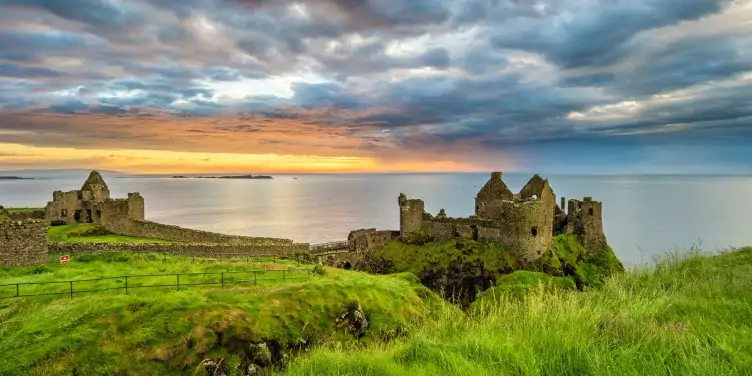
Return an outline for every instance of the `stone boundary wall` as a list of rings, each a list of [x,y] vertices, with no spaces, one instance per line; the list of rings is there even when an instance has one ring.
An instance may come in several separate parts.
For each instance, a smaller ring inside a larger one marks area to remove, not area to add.
[[[190,229],[173,225],[168,225],[150,221],[134,220],[122,220],[124,221],[108,222],[103,223],[104,227],[115,234],[136,237],[161,239],[189,243],[223,243],[227,244],[272,245],[292,245],[293,241],[289,239],[270,238],[229,235],[199,230]]]
[[[309,252],[309,243],[296,243],[288,245],[263,245],[241,244],[201,244],[181,243],[177,244],[151,243],[49,243],[49,252],[72,255],[88,253],[109,252],[152,253],[207,257],[227,257],[231,255],[236,255],[242,257],[254,257],[280,255],[292,255],[298,253]]]
[[[47,234],[47,224],[41,221],[26,221],[0,220],[0,265],[7,266],[16,266],[37,265],[46,263],[48,251]]]
[[[24,221],[30,219],[45,220],[45,210],[36,210],[34,211],[21,211],[17,212],[9,211],[9,218],[13,220],[20,221]]]

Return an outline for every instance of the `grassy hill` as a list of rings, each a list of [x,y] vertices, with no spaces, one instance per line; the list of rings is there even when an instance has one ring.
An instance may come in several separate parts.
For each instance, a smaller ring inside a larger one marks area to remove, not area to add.
[[[488,294],[474,303],[478,313],[470,317],[455,311],[442,311],[438,320],[429,321],[413,331],[409,337],[388,345],[375,345],[359,351],[342,352],[334,348],[318,348],[306,357],[294,361],[285,375],[469,375],[749,375],[752,368],[752,247],[710,257],[693,254],[683,257],[668,256],[654,267],[634,270],[608,278],[602,288],[582,292],[540,284],[521,296],[519,289],[503,288],[510,281],[505,279],[494,294]]]
[[[202,359],[224,359],[230,371],[242,363],[245,370],[259,363],[284,361],[288,366],[274,372],[287,375],[668,375],[748,375],[752,365],[752,247],[710,256],[693,253],[686,256],[668,256],[652,267],[632,270],[606,278],[599,287],[577,290],[571,277],[554,277],[534,271],[518,271],[496,280],[497,285],[480,294],[466,313],[442,301],[412,274],[376,275],[326,268],[324,274],[293,281],[268,280],[258,285],[190,286],[176,292],[174,287],[135,290],[126,296],[120,290],[84,294],[0,300],[0,375],[204,375]],[[38,282],[121,276],[125,274],[159,274],[297,267],[295,262],[209,260],[157,255],[106,254],[77,256],[66,266],[53,261],[41,267],[0,268],[0,284],[28,281]],[[353,323],[359,312],[369,322],[365,328]],[[94,282],[82,282],[84,287],[105,287]],[[159,277],[150,277],[149,284],[160,284]],[[200,283],[217,277],[197,277]]]
[[[297,281],[218,287],[195,286],[179,291],[173,288],[142,290],[125,295],[120,291],[77,295],[72,298],[55,296],[0,300],[0,375],[191,375],[205,358],[225,359],[235,363],[254,361],[249,349],[256,348],[274,362],[314,344],[338,344],[345,346],[389,339],[427,319],[433,307],[444,303],[409,275],[371,276],[355,272],[327,269],[325,275]],[[28,281],[40,282],[72,278],[83,279],[136,273],[237,270],[252,268],[276,268],[295,265],[266,262],[195,260],[180,257],[116,255],[81,255],[66,265],[52,264],[41,267],[9,268],[0,269],[0,284]],[[367,319],[367,328],[352,329],[352,324],[342,318],[358,309]]]

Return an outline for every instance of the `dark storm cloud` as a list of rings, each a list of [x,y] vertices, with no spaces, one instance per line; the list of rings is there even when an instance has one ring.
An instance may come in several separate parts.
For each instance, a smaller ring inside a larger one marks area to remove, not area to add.
[[[293,89],[295,93],[292,99],[294,102],[305,108],[320,107],[329,107],[346,108],[351,109],[361,107],[363,104],[357,97],[346,92],[343,88],[336,84],[301,84],[294,85]]]
[[[428,25],[440,23],[448,20],[451,16],[447,1],[437,0],[415,0],[409,1],[387,0],[376,1],[362,0],[306,0],[299,2],[308,5],[313,18],[319,22],[331,24],[337,24],[345,30],[358,30],[376,28],[390,28],[408,25]],[[223,2],[247,6],[254,9],[283,6],[293,4],[293,1],[247,0],[223,0]]]
[[[45,11],[67,20],[80,22],[88,26],[89,31],[108,34],[120,32],[132,27],[143,25],[146,19],[144,14],[137,12],[132,8],[125,6],[116,6],[108,1],[100,0],[0,0],[0,6],[6,5],[11,7],[34,8]]]
[[[628,41],[636,34],[642,31],[676,24],[683,21],[694,20],[717,12],[733,0],[675,0],[649,1],[641,0],[617,2],[609,0],[601,0],[595,5],[574,3],[572,11],[547,17],[517,19],[509,22],[506,27],[497,29],[492,38],[495,47],[520,49],[540,53],[563,68],[603,65],[607,65],[623,58],[632,51],[618,48]]]
[[[16,61],[29,61],[38,60],[47,56],[61,54],[66,54],[72,50],[76,50],[88,45],[85,37],[71,33],[59,32],[27,32],[12,30],[4,30],[0,25],[0,59],[4,59]]]
[[[64,75],[64,73],[51,69],[39,67],[26,67],[10,63],[0,63],[0,77],[32,78],[49,77],[60,77]]]

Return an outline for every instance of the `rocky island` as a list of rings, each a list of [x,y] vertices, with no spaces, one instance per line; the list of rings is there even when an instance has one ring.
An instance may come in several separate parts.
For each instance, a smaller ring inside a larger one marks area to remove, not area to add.
[[[0,180],[33,180],[33,178],[26,177],[10,176],[0,176]]]
[[[239,175],[217,176],[195,176],[193,177],[189,176],[177,175],[170,178],[177,179],[185,179],[189,178],[206,179],[273,179],[273,176],[261,175]]]

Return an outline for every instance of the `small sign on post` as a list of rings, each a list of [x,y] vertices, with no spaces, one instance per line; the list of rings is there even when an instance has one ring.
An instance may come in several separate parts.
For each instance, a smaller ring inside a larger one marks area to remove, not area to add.
[[[67,264],[69,262],[70,258],[70,256],[68,255],[61,255],[60,258],[60,263],[63,264]]]
[[[277,259],[278,260],[279,259],[279,255],[275,254],[274,256],[274,260],[275,264]]]

